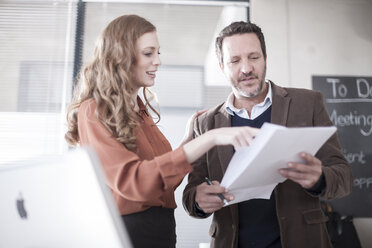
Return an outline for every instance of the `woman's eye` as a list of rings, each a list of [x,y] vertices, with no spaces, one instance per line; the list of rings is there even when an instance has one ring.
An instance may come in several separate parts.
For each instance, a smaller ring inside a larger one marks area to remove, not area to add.
[[[151,53],[145,53],[144,55],[148,57],[149,57],[153,54]]]

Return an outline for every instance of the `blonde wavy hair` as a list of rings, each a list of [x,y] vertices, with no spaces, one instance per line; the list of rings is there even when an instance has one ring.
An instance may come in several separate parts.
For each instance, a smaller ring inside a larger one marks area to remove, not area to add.
[[[74,146],[79,143],[78,122],[77,116],[81,104],[88,99],[94,98],[97,106],[95,113],[97,117],[115,138],[127,148],[132,150],[136,148],[136,139],[134,131],[139,124],[136,112],[133,109],[134,104],[132,98],[134,82],[132,71],[136,63],[136,53],[135,48],[136,42],[143,34],[156,31],[155,26],[145,19],[136,15],[123,15],[111,21],[98,38],[96,45],[92,62],[80,72],[78,83],[75,88],[72,101],[67,111],[67,120],[68,130],[65,135],[66,140],[70,145]],[[154,95],[148,88],[143,88],[143,94],[145,99],[145,103],[157,116],[159,121],[161,116],[149,103]]]

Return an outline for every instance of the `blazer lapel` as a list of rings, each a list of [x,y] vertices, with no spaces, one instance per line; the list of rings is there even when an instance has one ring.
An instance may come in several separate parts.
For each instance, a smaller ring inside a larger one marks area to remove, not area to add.
[[[219,161],[220,159],[220,164],[222,172],[221,178],[221,180],[223,176],[234,153],[234,149],[233,146],[217,146],[217,150]],[[214,117],[215,124],[215,128],[226,127],[231,127],[231,116],[227,113],[225,109],[226,107],[226,101]],[[229,207],[232,217],[233,225],[236,229],[237,228],[238,224],[238,204],[234,204],[230,206]]]
[[[272,82],[270,81],[272,88],[272,106],[271,119],[271,123],[286,126],[288,117],[289,106],[291,101],[290,97],[287,97],[288,93],[285,89],[276,85]]]
[[[217,151],[223,175],[225,175],[224,174],[231,159],[234,153],[234,149],[233,146],[217,146]],[[214,116],[215,126],[215,128],[226,127],[231,127],[231,116],[225,111],[226,103],[222,105],[222,106],[218,113]]]

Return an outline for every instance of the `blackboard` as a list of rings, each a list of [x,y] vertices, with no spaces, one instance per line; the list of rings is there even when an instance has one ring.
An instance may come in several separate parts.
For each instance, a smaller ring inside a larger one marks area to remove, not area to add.
[[[329,201],[333,209],[343,215],[348,215],[356,217],[372,217],[372,77],[312,76],[313,89],[321,91],[323,94],[327,110],[334,125],[337,127],[341,146],[345,156],[352,168],[354,179],[354,185],[352,193],[348,196],[337,200]]]

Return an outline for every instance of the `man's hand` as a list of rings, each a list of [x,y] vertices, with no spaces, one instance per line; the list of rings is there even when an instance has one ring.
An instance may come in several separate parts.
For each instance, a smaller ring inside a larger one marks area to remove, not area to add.
[[[302,152],[300,153],[300,157],[305,160],[306,164],[291,162],[287,163],[287,168],[279,169],[279,173],[284,177],[289,179],[301,185],[304,189],[309,189],[315,185],[318,181],[322,173],[322,164],[320,160],[310,154]]]
[[[186,125],[185,133],[180,145],[178,146],[182,146],[192,140],[193,132],[193,123],[196,118],[208,110],[205,110],[207,109],[198,111],[191,116],[188,120],[187,124]]]
[[[224,194],[224,196],[228,202],[234,199],[233,195],[229,194],[226,194],[227,192],[225,188],[221,186],[220,187],[220,183],[216,181],[212,181],[213,185],[208,185],[207,183],[203,183],[197,186],[195,200],[199,207],[200,208],[206,213],[212,213],[220,209],[224,206],[224,202],[219,198],[217,194],[219,193]]]

